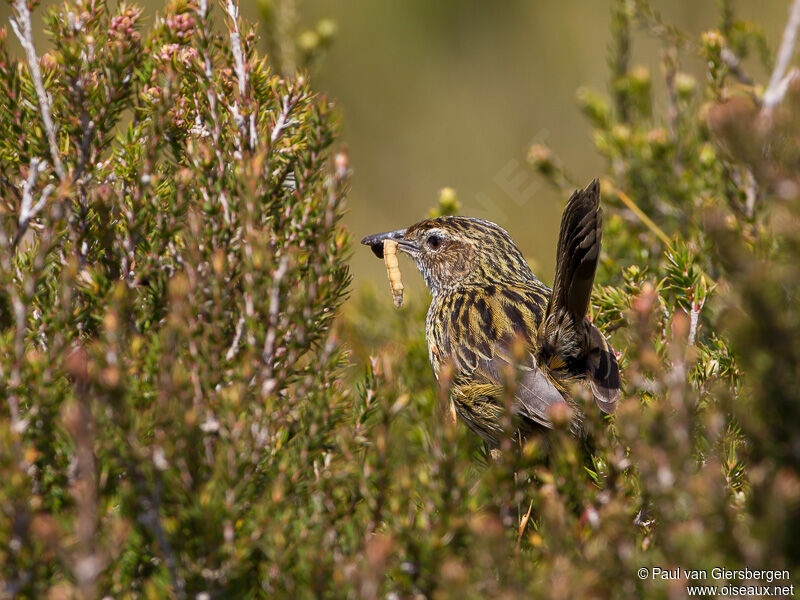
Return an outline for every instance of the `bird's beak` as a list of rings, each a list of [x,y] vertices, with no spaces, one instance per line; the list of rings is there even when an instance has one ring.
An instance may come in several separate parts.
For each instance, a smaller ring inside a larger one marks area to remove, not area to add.
[[[408,251],[408,242],[403,239],[407,229],[401,229],[393,231],[375,234],[366,237],[361,240],[361,244],[369,246],[374,254],[379,258],[383,259],[383,244],[384,240],[389,239],[397,241],[400,249]]]

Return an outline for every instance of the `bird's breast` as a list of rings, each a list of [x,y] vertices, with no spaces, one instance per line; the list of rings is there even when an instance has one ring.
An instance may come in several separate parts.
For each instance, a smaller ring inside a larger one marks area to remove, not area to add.
[[[458,374],[470,373],[483,361],[491,361],[497,346],[506,347],[517,339],[534,349],[537,345],[537,333],[546,306],[548,290],[534,279],[531,283],[519,282],[486,282],[485,284],[434,295],[426,320],[426,333],[431,364],[438,380],[442,364],[451,361]]]
[[[446,327],[446,322],[448,307],[452,304],[447,296],[441,295],[435,295],[430,305],[426,319],[426,339],[428,344],[429,354],[429,359],[435,376],[438,382],[441,365],[449,358],[448,346],[449,348],[448,334]]]

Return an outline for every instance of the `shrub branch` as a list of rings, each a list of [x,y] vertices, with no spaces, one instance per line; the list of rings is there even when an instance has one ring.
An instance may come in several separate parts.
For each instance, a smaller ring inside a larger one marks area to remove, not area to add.
[[[43,123],[47,137],[54,168],[60,180],[64,181],[66,176],[62,162],[60,158],[57,142],[55,126],[52,119],[52,109],[50,99],[44,87],[33,38],[31,19],[31,14],[26,0],[15,0],[13,7],[16,14],[10,20],[11,26],[26,53],[27,60],[39,105]]]
[[[789,66],[793,56],[800,27],[800,0],[795,0],[791,8],[789,18],[785,27],[775,66],[768,85],[763,97],[763,109],[767,115],[781,102],[788,88],[789,83],[800,74],[796,68],[789,70]]]

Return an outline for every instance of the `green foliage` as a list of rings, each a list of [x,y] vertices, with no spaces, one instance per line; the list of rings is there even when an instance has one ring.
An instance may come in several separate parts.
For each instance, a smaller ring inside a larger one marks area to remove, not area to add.
[[[458,213],[461,209],[461,205],[457,198],[457,195],[454,189],[450,187],[440,189],[437,207],[429,211],[429,216],[432,218],[443,216],[459,214]]]
[[[11,58],[3,44],[0,111],[3,209],[2,310],[3,448],[2,522],[4,593],[40,598],[57,589],[85,597],[138,595],[192,597],[200,592],[255,595],[256,590],[293,586],[269,582],[294,572],[298,590],[312,574],[310,555],[288,551],[299,529],[321,521],[337,491],[336,478],[315,486],[327,457],[338,455],[337,429],[347,423],[340,382],[342,355],[327,333],[348,284],[347,235],[337,226],[348,170],[344,154],[332,160],[333,121],[328,103],[311,91],[306,80],[276,77],[254,49],[256,38],[231,5],[216,17],[225,22],[226,34],[216,33],[206,6],[175,1],[158,16],[150,33],[141,30],[139,9],[123,4],[109,15],[103,3],[77,3],[50,10],[46,21],[53,49],[38,61],[46,97],[40,97],[30,63]],[[316,529],[314,545],[333,544],[324,529]],[[28,13],[17,6],[15,17],[23,36]],[[278,510],[283,496],[293,498],[291,513]]]
[[[270,61],[282,74],[291,74],[298,68],[310,68],[321,58],[337,36],[338,26],[335,21],[329,18],[320,19],[312,28],[300,28],[300,15],[298,9],[299,0],[258,0],[257,4],[260,14],[262,23],[266,30],[264,37],[269,49]]]
[[[577,98],[594,129],[595,146],[609,166],[602,183],[606,215],[603,254],[592,308],[594,319],[620,351],[626,393],[616,416],[604,421],[587,403],[587,446],[560,430],[519,448],[509,442],[501,455],[490,459],[461,426],[450,423],[444,391],[433,406],[418,378],[431,380],[421,356],[421,325],[410,340],[408,328],[421,321],[421,307],[402,317],[365,318],[381,300],[370,295],[350,312],[345,336],[361,347],[377,348],[377,363],[383,365],[390,423],[386,452],[401,473],[450,472],[445,491],[422,475],[409,485],[401,476],[390,481],[392,499],[418,498],[415,519],[427,518],[424,531],[404,529],[397,510],[384,509],[380,561],[389,576],[379,590],[436,597],[507,595],[526,597],[668,597],[685,595],[685,583],[638,579],[640,567],[711,569],[717,566],[782,569],[798,574],[797,550],[788,533],[796,526],[800,498],[795,457],[789,449],[800,440],[793,424],[798,415],[796,381],[797,275],[797,176],[793,142],[797,134],[793,87],[770,121],[763,120],[761,92],[730,59],[762,47],[758,28],[727,15],[732,41],[716,30],[695,39],[667,24],[645,2],[618,2],[613,17],[611,102],[599,92],[582,87]],[[662,83],[642,67],[629,67],[635,25],[663,42]],[[548,181],[568,194],[580,184],[548,147],[532,146],[528,162]],[[709,86],[702,89],[693,76],[680,70],[681,61],[698,53],[706,54]],[[750,96],[750,120],[742,120],[735,97]],[[442,522],[451,523],[444,550],[439,538]],[[429,580],[430,560],[438,565],[439,579]],[[396,414],[395,399],[402,399],[403,412]]]
[[[448,597],[664,598],[684,595],[683,583],[638,578],[640,567],[788,569],[797,577],[800,551],[795,533],[800,506],[799,404],[800,340],[797,121],[799,93],[790,86],[782,103],[767,112],[760,89],[730,59],[766,48],[757,26],[736,20],[729,2],[721,2],[720,29],[695,38],[670,26],[642,0],[614,2],[609,98],[585,87],[577,95],[608,167],[602,182],[605,211],[604,249],[592,304],[593,318],[621,353],[625,393],[616,416],[602,417],[587,401],[586,440],[571,436],[564,417],[553,432],[520,446],[509,438],[495,457],[453,415],[430,371],[424,333],[425,302],[412,297],[403,311],[392,310],[388,289],[361,292],[334,326],[348,283],[348,237],[338,224],[349,171],[345,153],[333,154],[335,121],[326,100],[314,94],[304,76],[275,75],[256,51],[256,38],[232,4],[213,8],[179,0],[168,5],[146,33],[139,8],[123,4],[109,15],[104,4],[75,2],[50,11],[46,20],[53,50],[36,58],[27,4],[16,1],[14,18],[27,57],[13,58],[5,32],[0,45],[0,349],[0,477],[0,595],[31,598]],[[662,78],[630,64],[637,25],[664,44]],[[578,184],[550,149],[538,145],[529,151],[530,165],[565,193]],[[705,89],[680,68],[681,61],[700,53],[706,60]],[[285,30],[293,3],[263,2],[262,10]],[[459,211],[454,192],[445,189],[435,214]],[[285,72],[297,47],[286,41],[280,61]],[[333,36],[330,24],[319,23],[317,36]]]

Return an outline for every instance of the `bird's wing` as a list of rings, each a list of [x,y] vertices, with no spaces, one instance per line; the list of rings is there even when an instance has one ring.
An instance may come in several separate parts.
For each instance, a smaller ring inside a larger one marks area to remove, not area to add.
[[[485,396],[489,393],[495,394],[495,403],[502,402],[501,397],[506,382],[516,386],[513,407],[515,413],[543,426],[550,427],[549,411],[551,406],[565,400],[558,388],[535,364],[534,352],[536,335],[550,290],[537,282],[529,285],[517,284],[490,285],[463,295],[453,303],[445,339],[447,354],[453,363],[457,393],[468,401],[477,402],[478,395]]]
[[[498,345],[494,354],[489,360],[481,359],[476,369],[478,378],[484,377],[496,384],[502,393],[504,384],[514,387],[513,413],[526,418],[537,424],[548,428],[552,427],[549,414],[551,406],[565,402],[564,396],[543,371],[536,367],[532,353],[526,353],[519,362],[513,359],[508,348]]]
[[[591,326],[589,337],[586,376],[598,407],[605,413],[613,413],[621,394],[621,383],[619,367],[613,350],[597,327]]]

